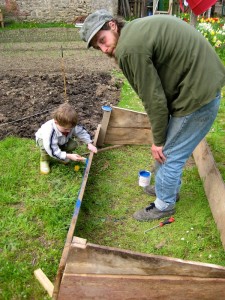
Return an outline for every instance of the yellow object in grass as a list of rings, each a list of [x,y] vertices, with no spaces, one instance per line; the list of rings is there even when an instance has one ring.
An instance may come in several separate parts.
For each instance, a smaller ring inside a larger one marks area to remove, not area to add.
[[[80,167],[79,165],[75,165],[74,167],[74,171],[77,171],[75,172],[79,171]]]

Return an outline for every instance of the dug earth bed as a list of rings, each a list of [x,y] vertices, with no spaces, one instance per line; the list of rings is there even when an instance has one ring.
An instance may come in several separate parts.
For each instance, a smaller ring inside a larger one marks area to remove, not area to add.
[[[42,124],[51,118],[51,112],[66,100],[74,106],[78,114],[78,122],[86,128],[93,138],[97,126],[101,121],[103,113],[102,108],[103,105],[116,105],[119,100],[122,81],[114,76],[112,71],[117,68],[115,63],[97,51],[85,49],[84,43],[76,42],[63,42],[63,59],[61,56],[61,48],[62,46],[60,42],[48,42],[30,43],[1,43],[0,48],[3,58],[0,62],[1,73],[0,78],[1,85],[0,94],[1,103],[0,108],[0,138],[1,140],[9,136],[17,136],[23,138],[34,138],[35,133]]]
[[[4,75],[0,76],[1,86],[0,96],[1,100],[0,121],[0,138],[2,139],[11,135],[28,138],[33,138],[36,131],[43,123],[50,119],[51,112],[67,99],[73,105],[77,112],[79,123],[83,125],[89,132],[93,136],[98,124],[101,122],[103,105],[116,105],[119,99],[120,90],[118,84],[109,74],[103,73],[96,74],[77,74],[75,80],[73,75],[67,76],[67,86],[65,95],[62,76],[58,74],[52,75],[44,74],[40,75]]]

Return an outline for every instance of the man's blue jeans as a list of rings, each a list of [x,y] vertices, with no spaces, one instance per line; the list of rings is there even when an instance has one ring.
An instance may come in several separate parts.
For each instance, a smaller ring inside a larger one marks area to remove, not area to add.
[[[166,142],[164,147],[163,152],[166,157],[166,161],[162,164],[156,163],[155,184],[156,195],[155,206],[161,211],[174,208],[176,201],[176,195],[179,191],[181,183],[182,170],[187,160],[201,140],[203,139],[210,129],[217,115],[219,107],[221,95],[219,92],[215,98],[209,103],[198,110],[184,117],[171,117],[168,126]]]

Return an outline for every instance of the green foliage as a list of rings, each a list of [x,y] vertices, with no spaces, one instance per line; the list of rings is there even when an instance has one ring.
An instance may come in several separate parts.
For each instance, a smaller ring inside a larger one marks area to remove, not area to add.
[[[225,19],[223,18],[205,18],[200,16],[198,19],[197,25],[196,27],[198,31],[202,33],[202,34],[209,42],[212,45],[222,61],[225,63]],[[188,23],[190,22],[190,14],[184,13],[186,14],[180,14],[180,18]]]
[[[197,24],[197,28],[210,43],[215,49],[221,59],[221,60],[225,62],[225,24],[224,19],[220,18],[206,18],[208,19],[201,18]]]
[[[5,26],[4,28],[0,28],[0,30],[8,30],[23,29],[42,28],[52,28],[56,27],[67,28],[74,28],[74,24],[69,24],[61,22],[51,22],[47,23],[29,22],[20,22],[13,20],[9,20],[11,21],[5,22]]]
[[[168,10],[169,6],[169,0],[159,0],[159,2],[158,6],[159,10],[166,11]]]
[[[0,10],[2,13],[4,17],[4,23],[7,24],[8,22],[12,22],[16,20],[19,20],[19,11],[18,6],[16,0],[9,0],[4,2],[6,2],[6,5],[0,5]]]

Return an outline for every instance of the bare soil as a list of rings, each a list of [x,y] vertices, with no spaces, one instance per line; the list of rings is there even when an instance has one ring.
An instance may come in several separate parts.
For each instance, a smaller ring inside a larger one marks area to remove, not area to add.
[[[112,71],[118,69],[114,61],[108,58],[98,51],[94,50],[86,50],[84,42],[32,42],[0,43],[1,58],[0,63],[0,140],[11,135],[26,138],[33,138],[39,126],[51,118],[51,111],[63,102],[67,100],[76,108],[79,118],[79,123],[83,125],[93,137],[98,124],[102,121],[102,105],[116,105],[119,100],[121,81],[113,76]]]

